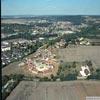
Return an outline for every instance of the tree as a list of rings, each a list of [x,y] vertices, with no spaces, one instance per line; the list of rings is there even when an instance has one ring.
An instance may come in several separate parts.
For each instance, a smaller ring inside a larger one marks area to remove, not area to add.
[[[69,75],[65,76],[65,80],[77,80],[77,75],[75,74],[67,74]]]
[[[92,66],[92,61],[88,60],[90,61],[87,60],[85,61],[88,66]]]
[[[51,80],[47,77],[42,77],[44,78],[40,78],[40,81],[49,81]]]
[[[8,95],[9,97],[9,94],[11,93],[6,92],[2,93],[2,100],[5,100]]]
[[[87,79],[93,79],[100,80],[100,69],[95,69],[97,70],[93,73],[91,74],[93,75],[88,76]]]
[[[52,80],[54,77],[54,75],[52,74],[50,76]]]
[[[60,74],[60,76],[59,77],[61,81],[64,81],[64,77],[65,79],[64,74]]]
[[[51,80],[56,81],[57,76],[56,78],[53,74],[50,75],[51,79]]]
[[[72,65],[73,68],[76,68],[76,62],[74,61]]]
[[[5,75],[3,76],[2,77],[2,85],[4,85],[8,82],[6,81],[9,81],[9,76]]]
[[[23,79],[24,75],[22,74],[11,74],[9,77],[12,79],[20,81]]]

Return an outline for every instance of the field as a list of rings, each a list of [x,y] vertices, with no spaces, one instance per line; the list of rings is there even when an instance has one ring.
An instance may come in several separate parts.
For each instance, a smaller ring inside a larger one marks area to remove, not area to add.
[[[36,82],[38,83],[31,81],[22,81],[11,93],[7,98],[6,100],[85,100],[86,96],[100,96],[100,82],[98,81],[75,81],[59,82]]]
[[[64,49],[57,49],[57,50],[55,49],[56,52],[54,52],[58,55],[58,59],[61,60],[62,60],[66,62],[80,61],[78,62],[88,60],[92,60],[93,64],[93,67],[100,68],[100,46],[81,46],[79,47],[68,47]],[[18,74],[22,74],[23,73],[25,75],[29,75],[27,74],[31,75],[30,74],[27,69],[26,71],[25,68],[26,67],[19,67],[18,65],[21,61],[19,62],[15,62],[7,66],[2,69],[2,75],[16,74],[14,73]],[[32,54],[28,56],[28,58],[33,56],[33,54]]]
[[[76,47],[69,47],[62,49],[60,49],[56,50],[56,52],[58,56],[59,60],[62,60],[66,62],[71,62],[76,61],[81,62],[87,60],[91,60],[93,63],[94,67],[99,68],[100,68],[100,46],[80,46]]]
[[[20,24],[24,24],[28,21],[24,19],[4,19],[0,22],[6,24],[14,24],[15,23]]]

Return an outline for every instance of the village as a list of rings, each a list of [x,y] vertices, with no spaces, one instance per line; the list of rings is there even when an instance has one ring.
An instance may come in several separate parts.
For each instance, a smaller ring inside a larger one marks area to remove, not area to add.
[[[26,61],[26,63],[29,69],[29,71],[30,71],[35,74],[43,74],[44,75],[50,73],[54,70],[56,66],[55,66],[57,62],[56,63],[55,55],[51,53],[51,51],[47,49],[40,49],[38,50],[37,50],[36,54],[31,58],[28,59],[26,58],[27,63]]]
[[[75,55],[77,59],[72,58],[72,55],[71,58],[72,61],[71,61],[67,58],[63,56],[69,56],[70,52],[69,54],[65,54],[64,52],[68,53],[68,50],[67,52],[64,50],[75,49],[78,47],[81,48],[82,45],[84,45],[87,49],[87,44],[79,44],[79,46],[73,47],[75,48],[69,46],[64,39],[61,39],[60,42],[56,42],[55,45],[54,45],[47,47],[45,46],[47,45],[45,45],[41,47],[33,54],[30,55],[32,56],[29,56],[25,58],[24,58],[23,62],[22,62],[18,65],[21,67],[23,66],[25,71],[26,70],[29,71],[27,72],[32,74],[30,75],[42,77],[46,77],[50,78],[51,75],[54,75],[54,77],[58,77],[57,80],[61,80],[60,77],[61,76],[60,73],[65,73],[65,75],[67,75],[71,73],[77,78],[75,79],[85,79],[89,76],[90,76],[93,71],[94,70],[90,70],[92,69],[90,68],[94,66],[94,65],[92,66],[92,61],[91,63],[90,61],[91,65],[87,65],[89,64],[87,63],[83,64],[86,60],[87,59],[83,59],[81,60],[80,58],[80,62],[77,58],[79,56]],[[59,72],[60,64],[62,67],[61,72]],[[75,69],[73,63],[76,62]],[[67,66],[72,66],[69,68],[65,66]],[[61,64],[61,63],[65,64],[64,66],[62,65]],[[60,76],[57,76],[58,72],[59,74]],[[80,38],[81,41],[84,39]],[[70,61],[70,65],[66,63],[69,63]],[[90,47],[89,44],[88,47]],[[73,54],[73,52],[70,53]],[[76,74],[77,72],[77,76]],[[88,62],[88,59],[87,61]]]

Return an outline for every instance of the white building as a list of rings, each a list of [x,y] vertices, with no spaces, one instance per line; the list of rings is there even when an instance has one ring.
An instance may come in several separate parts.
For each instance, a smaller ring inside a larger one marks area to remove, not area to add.
[[[88,66],[87,65],[85,66],[81,66],[82,71],[81,69],[80,74],[83,76],[81,77],[86,77],[90,75],[90,70]],[[87,74],[85,71],[86,69],[88,72]]]
[[[1,47],[2,52],[11,50],[11,47]]]

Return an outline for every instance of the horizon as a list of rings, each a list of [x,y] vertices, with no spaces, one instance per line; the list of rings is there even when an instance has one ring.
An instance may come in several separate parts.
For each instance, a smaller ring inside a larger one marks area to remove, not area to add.
[[[31,17],[38,16],[100,16],[100,14],[97,15],[97,14],[92,15],[94,14],[86,15],[80,15],[82,14],[78,15],[79,14],[73,15],[32,15],[28,14],[25,14],[21,15],[1,15],[1,17],[12,16],[33,16]]]

